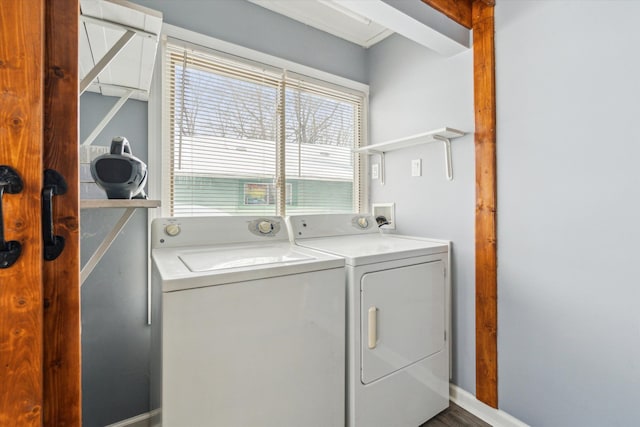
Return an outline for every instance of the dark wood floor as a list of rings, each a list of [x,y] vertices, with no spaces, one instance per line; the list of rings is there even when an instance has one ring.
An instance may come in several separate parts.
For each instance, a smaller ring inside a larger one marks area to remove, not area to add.
[[[439,414],[439,415],[420,426],[421,427],[491,427],[490,425],[466,411],[452,402],[450,402],[449,408]]]

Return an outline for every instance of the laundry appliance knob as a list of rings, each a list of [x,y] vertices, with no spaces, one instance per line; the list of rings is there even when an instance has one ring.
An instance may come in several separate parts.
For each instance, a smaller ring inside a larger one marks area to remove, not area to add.
[[[273,230],[273,226],[271,222],[267,221],[260,221],[258,225],[258,229],[260,233],[264,234],[268,234],[269,233]]]
[[[181,231],[181,229],[179,225],[175,224],[168,224],[165,228],[164,230],[167,235],[173,237],[177,236]]]

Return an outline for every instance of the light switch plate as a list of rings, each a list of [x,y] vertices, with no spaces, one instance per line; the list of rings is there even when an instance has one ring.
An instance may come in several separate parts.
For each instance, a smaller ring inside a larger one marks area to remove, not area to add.
[[[416,177],[418,177],[422,175],[421,164],[421,159],[415,159],[411,161],[411,176]]]
[[[379,179],[379,165],[377,164],[372,164],[371,167],[371,179]]]

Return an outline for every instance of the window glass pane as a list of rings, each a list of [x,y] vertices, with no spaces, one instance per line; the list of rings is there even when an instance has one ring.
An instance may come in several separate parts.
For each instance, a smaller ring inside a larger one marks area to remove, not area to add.
[[[275,168],[276,87],[249,80],[230,77],[211,69],[185,62],[183,57],[175,56],[173,66],[172,127],[173,215],[275,214],[274,203],[246,203],[245,184],[273,185]]]
[[[296,88],[287,88],[285,97],[286,125],[286,182],[291,185],[291,204],[287,209],[288,214],[301,213],[352,212],[356,210],[354,196],[354,155],[353,151],[358,135],[359,108],[356,104]]]
[[[169,94],[170,140],[170,198],[171,214],[177,216],[208,215],[265,215],[301,213],[352,212],[358,210],[359,184],[359,158],[352,152],[360,143],[363,96],[320,83],[303,81],[298,78],[288,77],[285,70],[276,71],[215,54],[168,44],[165,79]],[[282,167],[278,170],[277,153],[284,153]],[[277,200],[279,193],[283,195],[284,203]],[[276,182],[281,182],[281,192],[276,187]]]

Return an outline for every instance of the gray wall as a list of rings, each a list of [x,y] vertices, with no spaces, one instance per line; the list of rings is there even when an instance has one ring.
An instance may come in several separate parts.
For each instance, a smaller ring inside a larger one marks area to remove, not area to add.
[[[376,143],[424,132],[447,126],[471,133],[452,142],[454,181],[447,181],[445,173],[444,148],[442,142],[423,145],[386,153],[386,181],[383,187],[378,179],[372,182],[370,199],[374,202],[395,202],[397,229],[399,233],[452,240],[453,244],[452,274],[453,314],[453,382],[472,393],[475,389],[475,336],[474,191],[475,187],[473,133],[473,72],[471,51],[448,58],[443,57],[395,34],[369,50],[370,110],[370,143]],[[422,159],[423,173],[422,177],[411,177],[411,159]],[[378,156],[371,156],[371,163],[378,163]]]
[[[141,208],[135,214],[92,273],[82,286],[83,426],[88,427],[102,426],[146,412],[148,407],[150,330],[147,326],[147,212]],[[126,136],[130,143],[133,154],[146,162],[147,154],[147,103],[129,100],[118,114],[96,140],[93,145],[110,145],[111,137],[120,135]],[[81,211],[81,252],[83,266],[122,214],[123,209],[92,209]],[[85,93],[80,100],[80,141],[84,140],[117,99],[90,93]],[[81,197],[88,197],[85,190]]]
[[[164,22],[282,58],[296,62],[360,82],[366,82],[366,50],[353,44],[243,0],[132,0],[137,3],[164,13]]]
[[[634,1],[498,1],[496,12],[498,203],[499,316],[498,343],[500,408],[534,426],[638,426],[640,394],[640,252],[637,245],[640,240],[640,127],[636,127],[640,113],[640,28],[637,24],[640,2]]]
[[[83,402],[83,426],[88,427],[104,426],[148,411],[149,341],[149,329],[146,325],[146,278],[147,272],[146,231],[147,225],[146,212],[140,210],[134,216],[104,258],[85,283],[82,290]],[[138,3],[163,12],[166,22],[361,82],[366,82],[366,50],[347,42],[281,16],[247,2],[236,0],[194,1],[139,0]],[[131,141],[133,153],[146,162],[147,156],[147,103],[130,100],[102,133],[94,144],[109,145],[112,136],[125,135]],[[82,242],[82,263],[86,261],[122,212],[119,208],[98,210],[83,210],[81,216]],[[84,94],[81,99],[80,133],[82,141],[116,100],[93,94]]]

